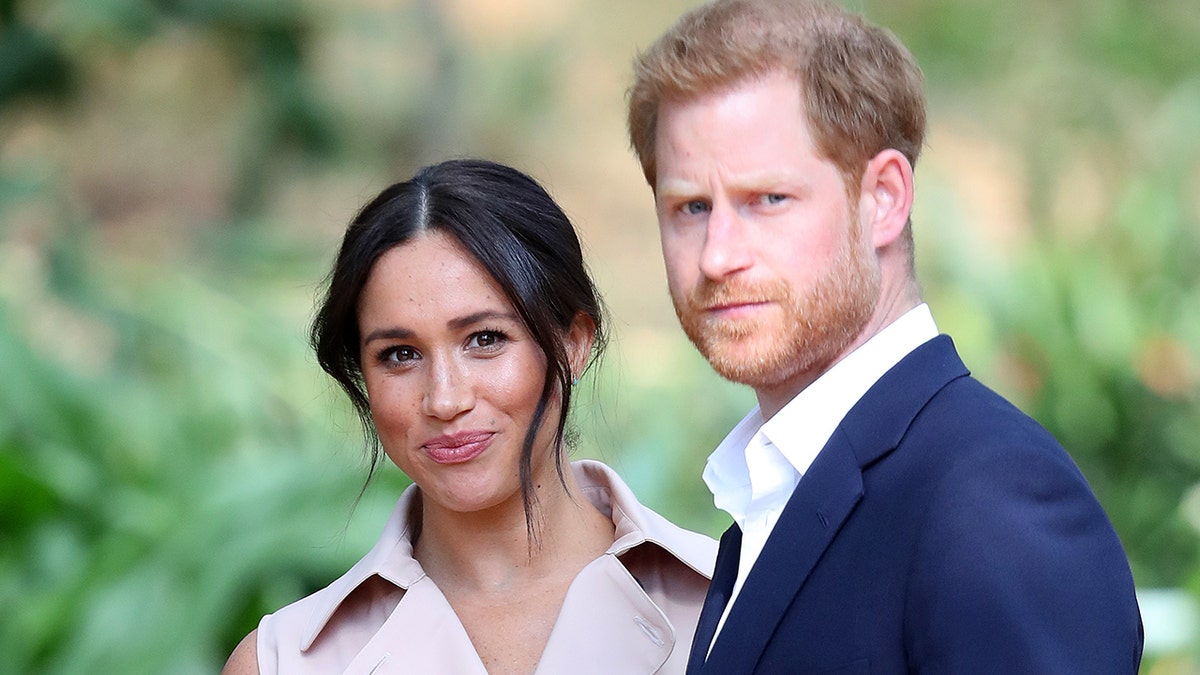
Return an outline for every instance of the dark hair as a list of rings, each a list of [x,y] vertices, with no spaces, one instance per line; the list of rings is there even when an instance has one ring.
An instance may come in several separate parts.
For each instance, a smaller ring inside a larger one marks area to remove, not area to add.
[[[422,168],[409,180],[389,186],[363,207],[348,226],[309,334],[320,366],[347,392],[366,434],[370,459],[368,483],[380,463],[380,444],[365,389],[360,358],[358,307],[362,290],[376,261],[386,252],[409,241],[423,232],[440,231],[453,237],[491,274],[546,357],[547,365],[542,392],[522,445],[519,473],[524,508],[531,535],[536,535],[533,525],[532,446],[556,392],[561,394],[560,413],[552,443],[561,446],[574,381],[564,338],[578,313],[586,314],[596,326],[589,366],[602,354],[605,344],[602,302],[584,264],[580,244],[570,220],[538,181],[511,167],[478,159],[455,159]],[[559,478],[563,481],[562,452],[554,452]]]

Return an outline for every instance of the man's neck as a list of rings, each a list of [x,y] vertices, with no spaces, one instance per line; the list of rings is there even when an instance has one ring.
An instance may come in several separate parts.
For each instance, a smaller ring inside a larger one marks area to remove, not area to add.
[[[767,420],[772,417],[790,401],[847,356],[878,334],[906,313],[923,302],[916,293],[896,293],[882,295],[866,325],[849,343],[832,358],[815,365],[794,375],[775,387],[757,387],[755,392],[763,419]]]

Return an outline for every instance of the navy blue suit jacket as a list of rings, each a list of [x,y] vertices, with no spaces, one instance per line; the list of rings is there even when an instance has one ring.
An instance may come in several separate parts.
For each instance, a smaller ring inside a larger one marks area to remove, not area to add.
[[[715,572],[693,644],[688,673],[941,673],[1066,674],[1137,673],[1142,647],[1142,626],[1127,558],[1111,524],[1076,466],[1056,440],[1034,421],[970,376],[948,336],[941,336],[917,348],[877,382],[852,409],[800,481],[746,581],[707,659],[705,654],[736,577],[741,533],[735,524],[722,536]]]

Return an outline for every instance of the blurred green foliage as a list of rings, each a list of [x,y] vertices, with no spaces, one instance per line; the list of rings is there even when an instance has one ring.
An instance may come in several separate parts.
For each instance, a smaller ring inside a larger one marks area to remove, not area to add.
[[[0,673],[212,673],[261,615],[327,583],[369,547],[406,479],[386,470],[354,506],[366,470],[354,417],[308,355],[303,335],[316,288],[352,209],[384,185],[428,161],[464,152],[512,162],[543,178],[580,224],[615,314],[613,347],[575,412],[579,453],[612,462],[647,503],[687,526],[717,535],[726,524],[698,478],[704,457],[752,402],[748,391],[719,381],[675,330],[653,262],[653,211],[621,132],[622,98],[631,56],[691,2],[410,0],[395,7],[296,0],[0,0],[0,608]],[[915,52],[929,79],[933,134],[918,172],[917,240],[920,272],[935,315],[981,378],[1009,396],[1058,435],[1087,475],[1127,547],[1139,587],[1182,586],[1200,593],[1200,346],[1200,16],[1191,0],[1071,0],[1061,3],[862,0],[854,5],[898,33]],[[1195,665],[1191,646],[1183,660],[1147,661],[1158,673]]]

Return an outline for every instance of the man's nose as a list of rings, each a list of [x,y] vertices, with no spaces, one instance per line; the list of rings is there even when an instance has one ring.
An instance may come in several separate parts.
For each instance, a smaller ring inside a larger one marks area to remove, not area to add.
[[[713,203],[706,225],[704,246],[701,253],[700,264],[701,272],[709,279],[716,280],[724,278],[748,268],[752,263],[744,218],[727,202],[720,200]]]

